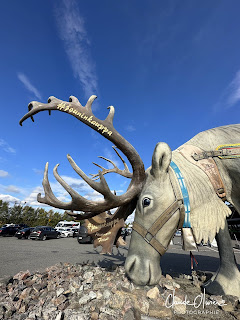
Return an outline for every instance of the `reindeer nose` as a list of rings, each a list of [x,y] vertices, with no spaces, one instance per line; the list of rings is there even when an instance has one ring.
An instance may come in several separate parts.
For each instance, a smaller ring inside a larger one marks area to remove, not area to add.
[[[151,261],[147,259],[142,259],[138,255],[132,254],[127,257],[125,264],[125,270],[128,276],[133,282],[134,283],[141,286],[142,285],[152,285],[157,284],[161,276],[161,270],[159,261]]]
[[[125,269],[128,276],[135,284],[140,285],[145,285],[148,283],[149,283],[150,278],[149,269],[147,261],[141,261],[141,259],[136,255],[130,255],[126,260],[125,265]]]

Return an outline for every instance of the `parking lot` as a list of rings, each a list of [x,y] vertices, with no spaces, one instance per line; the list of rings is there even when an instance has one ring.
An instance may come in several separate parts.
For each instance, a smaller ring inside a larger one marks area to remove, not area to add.
[[[100,255],[101,247],[94,249],[92,244],[80,244],[77,242],[77,238],[70,238],[50,239],[45,241],[18,239],[15,237],[0,237],[0,250],[1,254],[0,265],[0,277],[7,275],[13,275],[20,271],[30,270],[31,272],[42,269],[60,262],[81,263],[89,261],[104,266],[107,264],[123,264],[127,253],[127,248],[122,248],[118,249],[114,247],[112,256],[106,255]]]
[[[79,244],[76,238],[65,238],[42,241],[34,240],[19,240],[14,237],[0,237],[0,250],[1,254],[0,267],[0,277],[13,275],[21,271],[29,270],[32,272],[39,270],[40,271],[49,266],[62,262],[68,262],[73,264],[77,263],[92,262],[103,267],[113,265],[123,265],[126,257],[128,247],[123,247],[118,249],[114,246],[112,255],[100,255],[101,247],[95,249],[92,244]],[[169,249],[161,259],[161,266],[164,274],[168,273],[174,275],[181,273],[190,274],[190,260],[189,253],[182,250],[180,241],[181,237],[175,237],[173,240],[174,245],[170,245]],[[198,270],[213,272],[217,270],[219,263],[217,248],[204,246],[199,248],[199,252],[193,252],[198,264]],[[238,264],[240,264],[240,250],[234,249]],[[127,236],[127,242],[129,245],[130,236]]]

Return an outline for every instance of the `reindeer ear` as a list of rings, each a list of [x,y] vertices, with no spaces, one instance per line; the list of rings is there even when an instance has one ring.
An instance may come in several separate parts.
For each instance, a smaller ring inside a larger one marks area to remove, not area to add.
[[[152,162],[151,174],[155,176],[156,177],[158,177],[163,174],[168,172],[168,170],[172,157],[172,152],[168,144],[161,142],[159,142],[156,146],[153,153]]]

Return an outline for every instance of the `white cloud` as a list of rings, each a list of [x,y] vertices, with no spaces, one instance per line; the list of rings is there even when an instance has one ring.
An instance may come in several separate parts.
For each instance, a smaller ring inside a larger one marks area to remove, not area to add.
[[[14,197],[10,195],[0,194],[0,199],[4,201],[12,203],[16,202],[20,202],[22,201],[18,198]]]
[[[61,176],[66,183],[72,188],[80,194],[83,195],[92,191],[92,189],[86,182],[81,179],[69,177],[70,176],[63,176],[65,175]],[[37,201],[37,196],[39,192],[43,198],[44,194],[44,190],[42,186],[36,186],[24,200],[25,201],[26,201],[28,205],[35,206],[39,206],[43,207],[49,205],[41,204]],[[51,187],[54,194],[60,201],[67,202],[71,200],[71,198],[67,191],[56,181],[52,182],[50,182]]]
[[[234,106],[238,103],[240,102],[240,70],[238,70],[235,76],[228,86],[226,87],[217,103],[214,107],[215,111],[220,110],[223,108],[226,109],[228,109]]]
[[[44,172],[44,170],[33,168],[32,170],[37,174],[43,176]]]
[[[73,70],[75,76],[80,82],[84,90],[86,98],[88,98],[93,94],[97,94],[98,90],[97,78],[95,69],[95,65],[91,58],[90,49],[90,43],[88,35],[84,25],[84,20],[80,13],[75,0],[63,0],[61,5],[58,4],[55,8],[55,13],[57,25],[59,30],[60,36],[64,43],[65,50]]]
[[[3,177],[1,178],[6,177],[10,174],[6,171],[2,170],[0,170],[0,177]]]
[[[16,153],[16,150],[9,146],[9,145],[5,140],[1,139],[0,140],[0,147],[6,152],[14,154]]]
[[[133,223],[135,216],[135,209],[134,212],[130,215],[128,216],[125,222],[126,224]]]
[[[125,128],[126,131],[131,132],[136,131],[136,128],[132,125],[127,125]]]
[[[44,194],[43,187],[39,186],[35,188],[31,191],[31,193],[23,200],[28,204],[26,205],[32,206],[36,206],[40,207],[38,206],[44,207],[49,205],[42,204],[41,202],[41,204],[37,201],[37,197],[38,193]]]
[[[12,185],[10,185],[4,188],[6,192],[15,193],[21,193],[21,189],[16,186]]]
[[[61,176],[63,179],[68,185],[82,196],[89,200],[96,201],[101,201],[103,200],[103,196],[99,193],[93,189],[84,181],[82,179],[74,178],[67,176]],[[42,186],[36,186],[24,200],[28,205],[33,206],[39,206],[43,207],[49,205],[41,204],[37,201],[37,196],[40,192],[42,197],[44,196],[44,190]],[[69,202],[71,199],[71,197],[65,189],[56,181],[52,182],[50,182],[51,187],[54,194],[59,200],[65,202]],[[121,190],[116,191],[118,195],[123,193],[125,191]],[[114,193],[114,190],[111,190],[112,193]]]
[[[41,94],[40,93],[37,88],[33,86],[33,85],[30,81],[25,74],[21,73],[18,73],[17,75],[19,80],[21,81],[27,90],[34,94],[36,98],[39,98],[37,99],[42,100]]]
[[[231,107],[240,101],[240,69],[236,74],[234,78],[230,84],[228,88],[229,94],[227,101],[228,108],[229,107]]]

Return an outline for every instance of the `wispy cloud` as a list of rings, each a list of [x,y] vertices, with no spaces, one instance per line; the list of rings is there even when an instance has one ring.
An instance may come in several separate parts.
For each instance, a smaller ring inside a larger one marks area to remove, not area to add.
[[[136,131],[136,128],[132,125],[127,125],[125,128],[126,131],[131,132]]]
[[[6,192],[15,193],[21,193],[21,189],[16,186],[12,185],[8,185],[10,186],[7,186],[4,188]]]
[[[229,93],[228,100],[227,98],[227,103],[228,107],[232,107],[233,106],[240,101],[240,69],[236,74],[234,78],[230,84],[228,89]]]
[[[41,205],[37,200],[37,196],[40,192],[41,194],[45,193],[43,191],[43,187],[39,186],[35,188],[30,192],[30,193],[24,200],[27,204],[28,205],[33,206],[44,207],[48,205],[46,205],[41,203]]]
[[[39,100],[43,100],[42,99],[41,95],[37,88],[33,85],[24,73],[18,73],[17,75],[19,80],[22,82],[26,89],[35,95],[35,97],[39,99]]]
[[[18,198],[14,197],[10,195],[0,194],[0,199],[7,202],[13,203],[17,202],[21,202],[22,201]]]
[[[98,90],[97,78],[96,74],[95,65],[91,58],[90,41],[84,24],[84,20],[79,11],[76,0],[62,0],[62,4],[55,7],[55,15],[58,28],[60,36],[64,43],[65,50],[70,62],[75,76],[80,82],[85,94],[86,98],[93,94],[97,94]]]
[[[240,70],[238,70],[235,76],[228,86],[226,87],[217,103],[214,107],[215,111],[222,109],[229,109],[231,108],[240,102]]]
[[[0,170],[0,178],[3,178],[8,176],[10,174],[6,171],[2,170]]]
[[[16,150],[13,148],[9,146],[9,145],[5,140],[1,139],[0,140],[0,147],[6,152],[14,154],[16,153]]]
[[[42,176],[44,174],[44,170],[35,168],[31,169],[37,174]]]

